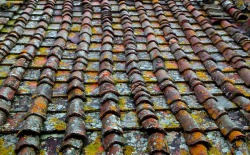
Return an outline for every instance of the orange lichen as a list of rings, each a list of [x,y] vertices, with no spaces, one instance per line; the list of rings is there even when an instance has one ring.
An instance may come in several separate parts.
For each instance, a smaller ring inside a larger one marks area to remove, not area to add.
[[[143,73],[143,77],[146,82],[148,82],[157,81],[153,79],[155,79],[155,76],[153,72],[151,71],[144,71]]]
[[[30,108],[31,113],[46,114],[47,106],[48,101],[44,98],[43,97],[39,97],[35,99],[34,104],[31,108],[31,110]]]
[[[35,81],[27,81],[23,82],[23,83],[19,88],[18,93],[22,94],[29,93],[30,93],[32,89],[33,89],[37,86],[37,82]]]
[[[229,141],[232,141],[239,137],[243,137],[244,135],[242,132],[238,131],[232,131],[229,135],[228,137]]]
[[[114,45],[113,52],[123,52],[125,50],[124,45]]]
[[[97,90],[98,84],[92,84],[90,85],[86,85],[85,88],[86,95],[88,95],[92,93],[96,88]]]
[[[193,155],[208,155],[207,148],[202,144],[197,144],[195,145],[190,147],[190,153]]]
[[[57,71],[56,73],[56,77],[60,76],[69,75],[70,74],[69,71],[59,70],[61,71]]]
[[[47,59],[45,58],[47,57],[35,57],[33,63],[32,61],[32,65],[30,66],[35,67],[41,67],[45,64]]]

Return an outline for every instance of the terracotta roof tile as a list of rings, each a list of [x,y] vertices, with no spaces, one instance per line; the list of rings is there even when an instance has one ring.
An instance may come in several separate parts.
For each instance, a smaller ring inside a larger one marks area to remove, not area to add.
[[[125,154],[235,154],[239,152],[247,154],[249,139],[249,112],[250,108],[249,79],[249,38],[243,28],[244,22],[243,17],[249,16],[248,5],[246,0],[239,5],[238,1],[234,4],[228,1],[174,1],[149,0],[144,1],[84,0],[80,1],[62,0],[32,1],[21,3],[15,3],[12,8],[0,12],[0,64],[0,121],[2,125],[0,139],[0,148],[5,153],[31,154]]]

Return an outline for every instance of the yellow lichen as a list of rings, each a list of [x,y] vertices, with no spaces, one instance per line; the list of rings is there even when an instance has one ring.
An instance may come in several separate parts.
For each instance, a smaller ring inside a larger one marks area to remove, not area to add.
[[[178,69],[178,68],[177,64],[173,61],[165,61],[165,65],[167,69]]]
[[[245,86],[238,85],[234,86],[239,90],[241,90],[239,91],[245,95],[245,96],[249,97],[250,95],[250,91],[248,91],[243,87]]]
[[[104,148],[102,146],[101,141],[101,137],[99,136],[94,140],[96,141],[94,141],[85,147],[84,150],[85,154],[89,155],[93,155],[102,154],[100,153],[104,152]]]
[[[55,126],[53,127],[57,130],[65,130],[66,128],[66,123],[65,122],[60,120],[57,118],[51,118],[50,117],[49,122],[52,126]]]
[[[71,28],[71,31],[80,31],[81,27],[79,24],[73,24]]]
[[[35,57],[33,62],[32,63],[32,67],[41,67],[45,64],[47,59],[45,58],[47,57]]]
[[[91,107],[92,106],[85,105],[84,107],[84,111],[94,111],[96,109]]]
[[[91,116],[86,116],[85,118],[85,122],[88,123],[93,122],[93,120]]]
[[[176,85],[178,88],[180,93],[190,92],[189,91],[187,85],[182,83],[176,83]]]
[[[124,147],[124,154],[127,155],[132,155],[134,151],[135,150],[133,146],[127,145],[125,146]]]
[[[47,155],[46,151],[44,150],[40,150],[39,153],[39,155]]]
[[[77,45],[73,43],[67,43],[66,47],[67,45],[67,49],[76,49],[77,47]]]
[[[39,48],[39,50],[40,54],[45,55],[47,55],[49,51],[49,48],[43,47]]]
[[[191,113],[191,117],[198,123],[200,124],[204,122],[203,117],[204,117],[202,113],[196,114],[198,113]]]
[[[3,81],[4,80],[0,80],[0,85],[2,85]]]
[[[85,88],[86,95],[89,95],[94,92],[94,91],[98,86],[98,84],[92,84],[90,85],[86,85]]]
[[[210,155],[220,155],[221,154],[220,150],[217,150],[219,149],[215,147],[211,147],[208,152],[209,154]]]
[[[91,29],[93,35],[94,34],[98,34],[98,29],[97,31],[96,27],[94,27]]]
[[[124,97],[120,97],[122,98],[119,98],[119,100],[118,104],[121,109],[122,110],[126,109],[125,108],[126,99]]]
[[[13,145],[7,146],[4,145],[5,143],[3,138],[0,138],[0,149],[1,155],[14,155],[15,154],[14,150],[14,146]]]
[[[197,71],[196,73],[199,78],[204,81],[205,80],[209,79],[208,78],[207,74],[204,72]]]
[[[57,151],[58,155],[63,155],[62,152],[61,153],[59,148],[56,148],[56,153]]]

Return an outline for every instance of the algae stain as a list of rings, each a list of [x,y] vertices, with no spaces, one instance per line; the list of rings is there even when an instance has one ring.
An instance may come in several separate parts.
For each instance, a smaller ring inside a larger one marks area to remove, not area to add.
[[[89,155],[93,155],[102,154],[104,152],[104,148],[102,147],[101,140],[101,136],[99,136],[94,140],[96,141],[94,141],[85,147],[84,150],[85,154]]]
[[[14,155],[15,154],[14,150],[14,146],[13,145],[9,146],[6,146],[5,147],[3,138],[0,138],[0,149],[1,155]]]
[[[57,118],[51,118],[49,121],[50,124],[53,125],[56,130],[65,130],[66,128],[66,123],[62,121]]]

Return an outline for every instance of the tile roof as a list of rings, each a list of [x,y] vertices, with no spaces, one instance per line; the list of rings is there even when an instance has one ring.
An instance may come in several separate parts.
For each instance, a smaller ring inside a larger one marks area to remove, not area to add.
[[[191,154],[242,154],[246,155],[250,153],[250,113],[250,43],[248,27],[249,17],[249,0],[205,0],[201,1],[175,0],[147,0],[143,1],[137,0],[83,0],[79,1],[67,0],[29,0],[28,2],[11,1],[14,6],[8,9],[0,10],[0,86],[0,150],[2,155],[13,154],[23,155],[32,154],[84,154],[88,155],[97,154],[152,154],[156,155],[165,154],[180,155]]]

